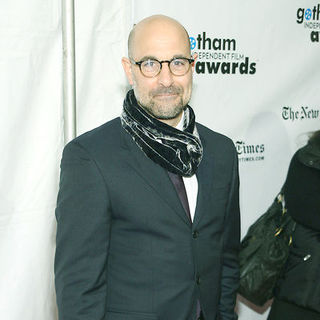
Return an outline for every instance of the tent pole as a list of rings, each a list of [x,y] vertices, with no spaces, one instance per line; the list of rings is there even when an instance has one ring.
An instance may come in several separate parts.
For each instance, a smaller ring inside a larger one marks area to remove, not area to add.
[[[63,44],[63,101],[64,123],[64,140],[65,144],[71,140],[76,137],[76,86],[75,63],[75,34],[74,11],[74,0],[62,0],[62,22]]]

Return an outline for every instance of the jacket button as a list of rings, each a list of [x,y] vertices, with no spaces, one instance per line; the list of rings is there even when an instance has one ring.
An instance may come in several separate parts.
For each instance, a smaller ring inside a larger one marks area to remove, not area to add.
[[[192,236],[194,239],[198,238],[199,234],[199,232],[197,231],[193,231]]]
[[[200,285],[201,281],[199,274],[196,279],[197,286],[198,285]]]

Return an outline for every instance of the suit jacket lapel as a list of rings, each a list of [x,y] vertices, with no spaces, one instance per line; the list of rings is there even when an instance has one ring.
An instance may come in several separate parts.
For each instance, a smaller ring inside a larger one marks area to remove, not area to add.
[[[210,192],[213,182],[213,167],[212,163],[213,161],[212,156],[208,153],[208,149],[206,146],[206,142],[203,136],[200,135],[201,140],[203,147],[203,157],[199,166],[196,174],[198,181],[198,192],[197,201],[194,219],[193,224],[193,228],[196,228],[201,218],[205,212],[209,209],[205,206],[208,202],[210,196]]]
[[[161,197],[163,201],[167,203],[184,222],[190,226],[192,226],[187,216],[174,187],[170,179],[166,170],[159,165],[155,163],[151,160],[144,154],[133,140],[131,136],[122,128],[121,133],[123,138],[122,141],[122,149],[125,154],[124,158],[133,169],[144,179],[146,183],[150,185],[157,194]]]

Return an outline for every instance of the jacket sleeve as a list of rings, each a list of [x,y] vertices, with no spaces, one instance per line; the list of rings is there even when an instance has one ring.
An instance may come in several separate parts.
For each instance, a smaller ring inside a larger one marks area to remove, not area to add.
[[[76,142],[71,142],[65,147],[61,163],[60,187],[58,196],[56,212],[57,226],[55,263],[55,281],[59,320],[100,320],[105,319],[106,289],[106,268],[110,229],[110,208],[106,185],[100,172],[95,162],[84,148]]]
[[[235,149],[234,151],[234,157],[232,174],[229,197],[227,207],[227,209],[224,226],[223,243],[223,262],[222,267],[221,290],[221,294],[219,307],[220,319],[223,320],[236,320],[238,317],[234,310],[236,301],[236,295],[239,284],[239,266],[238,257],[240,245],[240,220],[239,197],[239,186],[238,163],[238,158]]]

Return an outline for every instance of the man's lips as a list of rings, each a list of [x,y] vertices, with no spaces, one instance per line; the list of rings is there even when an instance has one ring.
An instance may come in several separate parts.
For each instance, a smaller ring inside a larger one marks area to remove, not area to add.
[[[179,94],[175,93],[160,93],[162,94],[157,94],[153,96],[156,98],[161,98],[159,99],[164,98],[162,99],[169,98],[173,98],[177,96]]]

